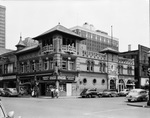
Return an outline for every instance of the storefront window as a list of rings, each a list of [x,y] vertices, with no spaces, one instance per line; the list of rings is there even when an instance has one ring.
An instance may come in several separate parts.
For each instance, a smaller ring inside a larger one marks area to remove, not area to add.
[[[110,89],[116,89],[116,85],[114,80],[110,80]]]

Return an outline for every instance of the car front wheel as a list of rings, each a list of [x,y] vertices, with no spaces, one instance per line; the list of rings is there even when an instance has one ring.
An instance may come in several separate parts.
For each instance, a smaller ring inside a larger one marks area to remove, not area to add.
[[[129,100],[128,98],[128,102],[131,102],[130,98]]]

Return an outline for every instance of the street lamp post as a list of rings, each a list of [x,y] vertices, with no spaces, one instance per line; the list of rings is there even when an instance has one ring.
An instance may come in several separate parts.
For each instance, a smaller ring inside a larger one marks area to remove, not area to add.
[[[149,98],[147,102],[147,105],[150,106],[150,50],[148,54],[147,57],[148,55],[149,66],[148,71],[149,83],[149,94],[148,97],[149,95],[148,99]]]

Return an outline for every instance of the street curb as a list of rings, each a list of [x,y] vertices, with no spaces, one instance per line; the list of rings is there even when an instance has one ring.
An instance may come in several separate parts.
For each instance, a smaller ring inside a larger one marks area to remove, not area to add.
[[[146,108],[150,108],[150,106],[144,105],[131,104],[126,104],[129,106],[141,107]]]

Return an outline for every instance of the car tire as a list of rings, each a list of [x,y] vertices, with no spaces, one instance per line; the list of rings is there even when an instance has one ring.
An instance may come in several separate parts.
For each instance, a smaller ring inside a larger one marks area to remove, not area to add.
[[[128,102],[131,102],[130,98],[129,100],[128,98]]]
[[[99,98],[103,97],[101,96],[103,95],[98,95]]]
[[[110,95],[109,93],[109,97],[112,97],[111,93]]]

